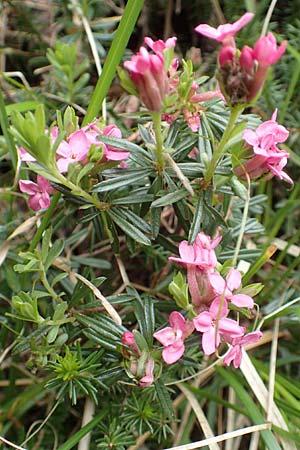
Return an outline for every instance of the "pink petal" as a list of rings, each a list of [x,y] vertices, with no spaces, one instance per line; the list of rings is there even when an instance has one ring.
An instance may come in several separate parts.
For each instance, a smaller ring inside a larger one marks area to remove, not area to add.
[[[204,332],[208,331],[211,327],[212,323],[212,317],[210,313],[206,311],[203,312],[198,315],[198,316],[193,319],[193,323],[197,331]]]
[[[211,284],[211,285],[217,294],[222,295],[225,290],[226,285],[225,281],[221,275],[217,272],[212,272],[214,273],[208,273],[208,277]]]
[[[242,357],[241,347],[237,345],[236,346],[232,346],[227,354],[225,355],[224,360],[223,359],[225,365],[228,366],[232,363],[230,362],[234,362],[234,366],[235,368],[239,367],[240,364],[236,366],[235,361],[237,362],[240,361],[241,363],[241,355]]]
[[[176,337],[174,329],[170,327],[167,327],[154,333],[153,336],[164,346],[168,346],[174,343],[176,339]]]
[[[251,332],[242,337],[241,341],[242,345],[247,345],[258,342],[262,336],[264,334],[260,331],[253,331],[255,332]]]
[[[214,319],[219,319],[226,316],[228,313],[228,308],[226,299],[219,297],[217,297],[211,304],[209,310],[209,312]],[[221,299],[223,303],[221,311],[219,311],[220,307]]]
[[[239,271],[233,268],[231,268],[226,277],[226,284],[228,288],[232,291],[239,288],[241,285],[241,275]]]
[[[218,329],[221,334],[224,333],[230,335],[228,336],[235,337],[240,336],[244,334],[245,328],[240,326],[235,320],[227,318],[221,318],[219,321],[218,325]]]
[[[211,327],[203,334],[202,339],[202,348],[205,355],[209,355],[213,354],[220,343],[220,339],[219,335],[216,335],[215,332],[216,331],[214,327]]]
[[[168,364],[172,364],[179,360],[182,356],[184,352],[185,348],[183,342],[179,341],[165,348],[164,349],[162,353],[163,360]]]
[[[169,318],[169,322],[172,328],[176,330],[181,330],[183,334],[185,330],[186,321],[182,314],[176,311],[174,311],[170,314]]]
[[[242,307],[253,308],[254,304],[254,303],[253,299],[249,296],[241,293],[242,294],[236,294],[232,296],[231,301],[233,304],[239,307]]]
[[[39,188],[37,184],[31,181],[27,180],[20,180],[19,183],[19,187],[21,192],[26,193],[30,195],[33,195],[39,192]]]
[[[76,162],[73,159],[69,158],[64,158],[62,157],[56,161],[57,166],[60,173],[63,173],[68,171],[68,167],[71,163]]]
[[[249,145],[254,146],[259,144],[259,142],[258,138],[256,134],[253,130],[247,129],[246,129],[243,134],[243,138]]]

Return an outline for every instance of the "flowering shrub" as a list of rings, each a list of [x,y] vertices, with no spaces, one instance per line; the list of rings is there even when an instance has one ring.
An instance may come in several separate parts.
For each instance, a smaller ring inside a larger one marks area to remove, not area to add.
[[[272,183],[274,175],[282,190],[293,188],[294,182],[286,166],[290,155],[286,144],[290,131],[277,120],[278,108],[266,122],[253,112],[268,76],[269,68],[280,60],[287,48],[286,40],[279,45],[272,32],[264,33],[251,48],[248,44],[240,50],[237,45],[238,33],[255,18],[249,11],[235,22],[213,27],[207,24],[197,25],[195,32],[220,43],[216,78],[200,77],[190,60],[179,60],[176,37],[155,40],[145,36],[144,44],[119,67],[120,84],[138,100],[126,123],[110,105],[107,112],[99,95],[116,67],[109,58],[122,48],[117,37],[83,119],[71,95],[78,81],[84,86],[85,78],[76,81],[75,52],[71,49],[65,62],[62,53],[69,49],[63,44],[49,53],[50,62],[67,82],[69,104],[54,111],[38,101],[33,111],[11,110],[9,121],[3,104],[0,118],[13,171],[17,213],[22,215],[15,230],[8,233],[4,240],[1,261],[8,279],[4,284],[4,295],[11,309],[4,316],[8,333],[16,332],[8,347],[42,385],[38,395],[49,395],[54,403],[49,418],[64,400],[74,406],[87,398],[93,401],[92,410],[104,407],[92,420],[96,425],[105,417],[106,428],[94,431],[98,437],[90,448],[130,448],[127,434],[134,440],[152,435],[156,446],[171,435],[170,422],[175,426],[172,402],[175,386],[190,379],[197,379],[210,369],[230,380],[238,380],[238,374],[227,367],[240,368],[246,380],[250,361],[247,352],[250,347],[257,349],[267,342],[264,313],[268,320],[278,313],[265,311],[261,299],[264,277],[257,274],[272,254],[272,247],[264,247],[266,232],[258,217],[265,199],[257,188],[259,182]],[[267,423],[262,439],[267,448],[280,448]],[[133,27],[139,11],[129,1],[124,14]],[[284,418],[278,412],[275,425],[284,429],[283,445],[287,434]],[[71,449],[69,434],[59,450]],[[247,419],[264,422],[259,411]],[[83,425],[78,441],[92,429]],[[25,445],[34,435],[29,433],[21,445]],[[14,239],[24,233],[25,237],[21,243]],[[88,26],[83,11],[79,15]],[[278,229],[271,229],[273,239]]]

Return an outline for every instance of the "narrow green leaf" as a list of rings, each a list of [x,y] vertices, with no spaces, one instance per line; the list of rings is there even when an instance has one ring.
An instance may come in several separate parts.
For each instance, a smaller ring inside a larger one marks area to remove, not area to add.
[[[261,424],[266,422],[262,414],[250,396],[246,391],[238,379],[230,370],[222,368],[217,366],[216,370],[224,380],[225,379],[228,383],[234,390],[237,396],[247,409],[247,411],[252,420],[254,424]],[[268,449],[269,450],[281,450],[281,449],[273,434],[270,430],[264,430],[260,432],[262,437]]]
[[[147,237],[138,229],[127,221],[125,220],[117,213],[115,211],[109,210],[107,213],[111,218],[125,233],[126,234],[136,241],[144,245],[151,245],[151,240]]]
[[[172,192],[162,197],[155,200],[151,205],[152,208],[161,207],[169,205],[175,203],[184,198],[189,194],[186,189],[179,189],[174,192]]]
[[[174,412],[171,399],[166,387],[163,382],[159,379],[154,383],[157,396],[159,402],[163,413],[166,418],[173,419],[174,417]]]
[[[90,103],[87,112],[83,121],[83,125],[87,124],[97,117],[104,99],[105,98],[114,76],[118,65],[120,62],[136,22],[144,3],[144,0],[128,0],[123,15],[111,46],[106,59],[101,76],[100,76],[95,89],[92,95]]]
[[[101,421],[106,414],[106,408],[105,408],[98,414],[89,422],[73,435],[63,444],[56,450],[70,450],[87,434],[92,430],[94,429],[97,424]]]
[[[15,170],[17,166],[17,162],[18,158],[16,146],[15,147],[14,141],[9,131],[9,125],[8,121],[7,114],[1,89],[0,90],[0,123],[3,135],[5,139],[6,143],[10,156],[14,170]]]
[[[200,193],[197,203],[192,222],[188,238],[189,244],[192,244],[195,240],[198,233],[199,233],[202,219],[203,209],[203,195],[204,194]]]
[[[24,101],[22,102],[14,103],[7,105],[6,106],[6,111],[7,115],[10,115],[12,112],[13,111],[23,112],[36,109],[39,104],[38,102],[34,101]]]
[[[94,185],[93,190],[95,192],[104,192],[117,189],[118,188],[122,188],[129,185],[133,185],[140,184],[144,185],[144,180],[151,172],[151,170],[144,169],[140,170],[129,170],[124,171],[123,175],[117,176],[114,178],[106,180]]]

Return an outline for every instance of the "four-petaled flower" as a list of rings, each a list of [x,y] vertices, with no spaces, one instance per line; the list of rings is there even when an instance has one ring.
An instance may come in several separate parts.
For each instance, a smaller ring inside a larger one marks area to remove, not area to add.
[[[223,43],[224,45],[231,38],[236,35],[238,31],[250,22],[255,14],[247,12],[242,17],[235,22],[231,24],[231,23],[220,25],[216,28],[206,24],[201,24],[196,27],[195,31],[205,36]]]
[[[41,209],[47,209],[50,205],[50,195],[55,191],[50,184],[48,180],[41,176],[37,174],[37,183],[27,180],[19,180],[19,187],[21,192],[26,193],[30,195],[29,202],[29,206],[32,210],[37,211]]]
[[[167,327],[154,333],[154,337],[166,348],[163,349],[162,356],[164,360],[167,364],[172,364],[177,361],[181,358],[183,354],[185,349],[184,342],[185,338],[189,336],[193,332],[194,328],[193,324],[185,319],[179,312],[174,311],[170,314],[169,319],[170,327]]]
[[[233,291],[241,287],[241,283],[242,279],[239,271],[233,268],[231,268],[226,277],[226,282],[224,279],[218,272],[214,272],[209,274],[209,279],[212,286],[216,293],[227,301],[232,301],[230,302],[239,307],[243,307],[252,308],[254,303],[252,298],[248,295],[241,293],[234,294]]]
[[[224,360],[224,364],[229,366],[232,361],[233,365],[236,369],[240,366],[242,359],[242,348],[243,346],[258,342],[262,336],[262,332],[258,331],[254,331],[247,334],[243,336],[235,337],[231,340],[231,347],[227,354],[225,355]]]
[[[241,326],[234,320],[226,317],[228,313],[228,307],[226,301],[221,302],[220,297],[217,297],[210,305],[209,311],[204,311],[194,318],[193,321],[196,330],[202,332],[202,348],[205,355],[210,355],[214,353],[219,345],[221,340],[221,336],[224,335],[234,337],[242,336],[245,332],[245,328]]]
[[[244,132],[243,137],[247,144],[253,148],[254,156],[247,161],[244,165],[244,169],[240,167],[235,168],[235,174],[244,178],[244,170],[249,174],[250,178],[256,178],[270,171],[272,176],[274,175],[292,184],[293,184],[293,180],[283,171],[289,157],[289,153],[277,147],[277,143],[283,143],[288,137],[289,133],[287,129],[281,125],[278,124],[276,120],[277,116],[277,110],[276,108],[270,120],[263,123],[254,131],[250,129],[246,129]]]

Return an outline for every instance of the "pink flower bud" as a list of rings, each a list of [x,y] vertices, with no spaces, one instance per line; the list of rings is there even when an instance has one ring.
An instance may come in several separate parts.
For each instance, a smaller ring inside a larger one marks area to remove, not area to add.
[[[167,74],[164,68],[164,57],[159,53],[155,54],[151,54],[143,47],[141,47],[139,52],[132,56],[131,60],[124,63],[125,68],[129,70],[131,79],[137,88],[141,99],[150,111],[160,111],[162,107],[162,103],[166,94],[167,94],[169,87]]]
[[[223,67],[228,64],[233,64],[234,59],[236,51],[235,47],[229,46],[223,46],[220,51],[219,54],[218,59],[220,67]]]
[[[277,49],[277,43],[275,37],[270,31],[266,36],[261,37],[256,43],[253,50],[253,56],[258,62],[260,66],[267,67],[277,62],[285,52],[287,41],[282,42],[282,43]]]
[[[253,68],[254,64],[253,49],[247,46],[244,46],[241,52],[241,54],[239,60],[241,68],[248,72],[250,72]]]

